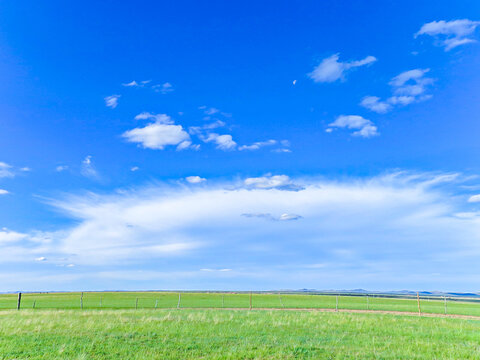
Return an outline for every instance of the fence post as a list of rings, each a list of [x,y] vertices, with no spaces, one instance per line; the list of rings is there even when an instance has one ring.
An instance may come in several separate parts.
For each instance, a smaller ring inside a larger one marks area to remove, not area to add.
[[[420,303],[419,292],[417,292],[417,296],[418,312],[420,316],[421,314],[421,310]]]
[[[283,309],[284,307],[284,305],[282,299],[280,291],[278,294],[281,306],[282,306]]]
[[[222,309],[224,306],[224,294],[222,294]]]
[[[338,312],[338,295],[336,295],[336,306],[335,311]]]
[[[158,298],[155,303],[155,309],[157,309],[158,302]]]
[[[446,316],[447,313],[447,303],[446,296],[444,296],[444,312]]]
[[[136,298],[135,307],[136,311],[138,308],[138,298]]]
[[[83,294],[84,296],[83,292],[81,292],[80,305],[80,306],[83,311]]]
[[[369,296],[367,293],[367,310],[369,310]]]
[[[36,301],[35,299],[33,302],[33,307],[31,308],[35,309]]]
[[[102,297],[100,297],[100,307],[102,307]]]
[[[20,310],[21,302],[21,298],[22,294],[20,291],[18,294],[17,306],[17,310]]]
[[[181,294],[179,291],[179,297],[177,305],[177,309],[180,308],[181,298]]]
[[[249,309],[252,310],[252,293],[250,290],[250,296],[249,300],[250,306],[249,304]]]

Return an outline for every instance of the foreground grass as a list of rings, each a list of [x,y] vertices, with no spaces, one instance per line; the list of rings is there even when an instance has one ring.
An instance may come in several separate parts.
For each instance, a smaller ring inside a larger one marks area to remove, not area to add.
[[[480,355],[480,322],[456,319],[370,314],[360,314],[283,311],[182,310],[153,310],[46,310],[0,311],[0,359],[231,359],[478,359]]]

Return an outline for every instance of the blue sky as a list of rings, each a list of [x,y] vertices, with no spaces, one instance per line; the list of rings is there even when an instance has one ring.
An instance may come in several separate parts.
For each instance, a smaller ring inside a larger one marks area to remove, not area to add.
[[[1,3],[0,7],[0,290],[202,289],[249,290],[297,288],[338,289],[346,288],[480,291],[480,172],[478,136],[480,129],[480,4],[476,1],[397,2],[372,1],[232,2],[92,2],[28,1]]]

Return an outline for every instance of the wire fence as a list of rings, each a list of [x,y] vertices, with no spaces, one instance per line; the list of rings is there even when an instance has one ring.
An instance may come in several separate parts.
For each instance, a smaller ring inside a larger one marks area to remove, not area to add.
[[[352,294],[271,292],[98,292],[79,292],[77,293],[38,293],[6,294],[0,295],[0,309],[88,309],[92,310],[105,309],[180,309],[184,308],[239,309],[321,309],[344,310],[393,311],[439,314],[480,316],[480,299],[476,298],[444,296],[373,294]]]

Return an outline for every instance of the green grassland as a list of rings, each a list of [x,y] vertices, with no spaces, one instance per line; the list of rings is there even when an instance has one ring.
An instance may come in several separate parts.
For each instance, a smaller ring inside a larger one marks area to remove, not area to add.
[[[168,292],[85,292],[82,299],[84,309],[132,309],[177,308],[180,293]],[[252,308],[313,308],[334,309],[336,305],[336,295],[279,294],[255,293],[252,296]],[[348,296],[344,295],[338,297],[338,309],[418,312],[417,298],[391,298],[368,296]],[[250,293],[181,293],[180,308],[250,308]],[[80,309],[81,301],[81,293],[27,293],[22,295],[21,309]],[[447,300],[447,314],[480,316],[480,302],[457,301]],[[445,314],[445,305],[443,299],[428,299],[422,298],[420,302],[422,313],[428,313]],[[17,305],[17,294],[2,294],[0,298],[0,309],[15,309]]]
[[[210,309],[154,309],[120,310],[5,310],[0,312],[0,359],[430,359],[480,359],[480,321],[447,318],[376,314],[359,314],[328,312],[282,311],[260,310],[253,311]]]

